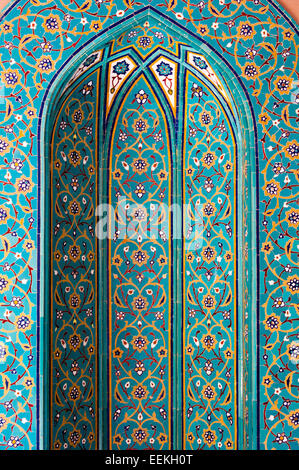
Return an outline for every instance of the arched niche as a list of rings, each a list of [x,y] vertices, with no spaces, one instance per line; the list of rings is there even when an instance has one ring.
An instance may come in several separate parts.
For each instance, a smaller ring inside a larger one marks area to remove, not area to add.
[[[47,133],[45,150],[50,175],[46,200],[48,218],[44,228],[50,261],[45,268],[49,324],[46,332],[49,348],[45,356],[49,364],[50,392],[45,401],[49,414],[49,441],[52,448],[75,447],[85,439],[85,448],[187,448],[211,448],[220,439],[227,448],[245,447],[252,434],[254,385],[252,380],[250,343],[255,336],[254,290],[248,282],[248,273],[254,270],[254,223],[249,216],[255,201],[250,186],[255,174],[253,126],[251,111],[244,106],[246,93],[239,84],[232,70],[204,44],[189,34],[152,14],[119,24],[102,42],[96,40],[73,59],[73,64],[60,71],[52,88],[44,127]],[[104,210],[95,208],[105,203],[115,211],[117,226],[110,239],[95,236]],[[127,204],[136,205],[139,218],[144,207],[157,238],[148,237],[148,225],[144,227]],[[169,217],[165,217],[165,206],[174,208]],[[123,235],[125,229],[131,235],[138,227],[136,238]]]

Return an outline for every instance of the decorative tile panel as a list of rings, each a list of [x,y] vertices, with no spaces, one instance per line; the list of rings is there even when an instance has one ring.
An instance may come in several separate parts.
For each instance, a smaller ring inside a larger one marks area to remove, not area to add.
[[[99,79],[100,72],[96,71],[78,84],[59,106],[51,142],[52,151],[51,156],[51,239],[50,243],[51,263],[50,292],[52,293],[50,308],[51,319],[50,336],[50,437],[51,447],[58,450],[77,447],[91,449],[97,447],[98,404],[97,400],[98,350],[98,343],[97,246],[95,230],[98,183],[97,173],[98,159],[96,150],[97,128],[97,106]]]
[[[299,284],[297,270],[298,258],[298,116],[297,27],[273,1],[222,0],[218,2],[199,2],[196,6],[188,1],[138,4],[133,2],[87,1],[79,7],[72,2],[20,1],[13,2],[1,18],[1,114],[0,135],[1,179],[0,228],[1,241],[0,282],[1,332],[0,343],[0,417],[1,449],[34,449],[48,446],[47,397],[43,396],[48,372],[43,356],[48,343],[44,339],[44,330],[53,335],[53,325],[45,315],[44,291],[48,255],[43,243],[49,220],[44,210],[46,187],[48,136],[43,128],[56,92],[57,96],[73,82],[102,60],[102,49],[117,29],[117,38],[109,54],[126,55],[128,48],[135,49],[134,60],[147,60],[154,50],[162,49],[168,60],[180,62],[180,49],[175,40],[183,32],[180,43],[190,44],[194,54],[204,58],[218,78],[221,70],[220,86],[232,95],[238,110],[244,106],[248,111],[249,120],[240,119],[246,156],[241,161],[248,161],[249,173],[242,178],[249,188],[248,197],[255,204],[246,208],[246,196],[238,194],[238,220],[244,220],[244,229],[236,242],[245,258],[238,275],[243,273],[242,310],[239,332],[244,392],[238,403],[243,409],[243,418],[238,425],[239,446],[264,449],[296,449],[298,444],[298,332],[297,324]],[[82,431],[77,432],[78,423],[64,427],[57,424],[55,435],[62,447],[88,448],[97,445],[96,416],[91,418],[79,407],[96,403],[94,395],[70,401],[73,406],[67,408],[64,390],[56,396],[56,407],[63,409],[70,419],[82,412]],[[201,430],[205,436],[194,436],[193,446],[205,444],[205,448],[214,448],[230,439],[229,424],[220,435],[207,419]],[[73,348],[60,373],[65,373],[70,361],[77,360],[80,370],[87,365]],[[96,338],[96,315],[86,321],[87,334],[81,340]],[[56,333],[62,353],[67,355],[72,349],[63,349],[60,329],[64,320],[58,319]],[[88,374],[87,387],[97,393],[96,375]],[[71,322],[77,317],[77,307],[68,305],[68,317]],[[81,313],[77,324],[70,323],[67,331],[83,328]],[[87,82],[86,101],[96,98]],[[157,21],[152,31],[145,23],[153,16]],[[82,375],[71,378],[75,387],[84,380]],[[87,359],[96,365],[97,349]],[[157,97],[157,90],[147,77],[148,85]],[[72,175],[78,177],[79,166],[74,166]],[[205,414],[215,405],[203,405]],[[87,440],[90,433],[96,434],[93,443]],[[222,410],[225,414],[231,404],[225,403]],[[62,166],[71,165],[60,156]],[[90,247],[95,242],[86,233]],[[221,333],[230,336],[225,325]],[[249,257],[246,261],[246,239]],[[236,396],[233,390],[231,399],[235,402]]]

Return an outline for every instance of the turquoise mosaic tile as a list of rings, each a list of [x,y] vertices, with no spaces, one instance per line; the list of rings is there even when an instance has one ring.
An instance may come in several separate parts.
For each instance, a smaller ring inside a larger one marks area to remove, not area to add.
[[[188,2],[87,1],[80,6],[73,2],[18,1],[11,3],[1,18],[0,230],[1,242],[0,281],[0,441],[1,449],[86,449],[103,448],[126,449],[298,449],[298,291],[298,117],[297,26],[275,2],[232,0]],[[111,240],[97,241],[97,205],[104,201],[117,208],[117,228]],[[162,212],[165,204],[187,204],[187,237],[176,236],[177,225]],[[145,209],[157,236],[155,240],[139,219]],[[128,207],[122,207],[121,196],[125,196]],[[129,204],[141,206],[130,213]]]

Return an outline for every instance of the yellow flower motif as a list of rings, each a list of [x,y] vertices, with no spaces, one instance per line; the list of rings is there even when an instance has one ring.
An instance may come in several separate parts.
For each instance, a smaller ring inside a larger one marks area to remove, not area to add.
[[[229,450],[233,449],[233,442],[229,439],[227,439],[224,443],[225,446],[227,450]]]
[[[54,355],[55,359],[60,359],[62,354],[60,350],[58,349],[57,348],[54,352]]]
[[[255,32],[254,27],[248,22],[250,21],[241,21],[239,24],[238,28],[237,26],[237,38],[245,40],[250,39],[252,39],[255,34]]]
[[[212,385],[208,384],[204,386],[202,390],[202,395],[205,400],[210,401],[215,399],[217,395],[215,388]]]
[[[195,438],[192,432],[191,432],[187,434],[187,441],[192,444],[194,442]]]
[[[211,125],[213,122],[213,118],[211,114],[207,111],[203,110],[199,115],[199,120],[202,125],[207,126]]]
[[[30,376],[26,378],[25,378],[23,382],[24,387],[27,389],[29,389],[33,387],[34,385],[34,381]]]
[[[274,86],[274,89],[280,93],[281,94],[287,94],[289,93],[291,88],[292,88],[293,79],[285,75],[284,75],[276,78],[277,79],[273,82]]]
[[[80,430],[75,429],[72,431],[70,431],[68,438],[68,440],[71,446],[76,448],[79,443],[80,443],[82,436]]]
[[[293,276],[288,277],[286,281],[283,283],[286,288],[287,291],[293,294],[298,294],[299,292],[299,278],[297,275],[293,275]]]
[[[193,253],[190,252],[186,254],[186,260],[190,263],[192,263],[194,259],[195,258]]]
[[[139,384],[138,384],[133,387],[131,395],[132,395],[133,399],[143,400],[146,399],[149,393],[146,386]]]
[[[28,252],[30,252],[35,249],[34,241],[30,239],[27,240],[26,239],[23,245],[23,248]]]
[[[291,209],[286,213],[286,217],[287,221],[290,226],[293,226],[297,228],[299,225],[299,210],[295,209]]]
[[[292,341],[291,343],[287,345],[287,351],[286,351],[290,361],[291,361],[298,364],[299,360],[299,342],[297,341]]]
[[[26,115],[28,119],[33,119],[37,117],[36,110],[36,109],[32,107],[28,107],[30,108],[27,108],[24,114]]]
[[[10,419],[5,415],[4,414],[0,414],[0,421],[1,425],[0,426],[1,432],[5,430],[6,429],[8,424],[10,423]]]
[[[224,163],[224,171],[227,173],[231,171],[233,167],[232,163],[229,161],[228,161]]]
[[[116,358],[121,358],[123,354],[123,351],[119,348],[117,348],[113,350],[113,357]]]
[[[157,438],[157,441],[161,444],[159,445],[163,445],[167,442],[167,438],[168,439],[166,434],[162,433],[161,432]]]
[[[140,37],[138,43],[139,47],[142,47],[140,48],[145,49],[151,47],[153,42],[152,38],[149,36],[143,35],[145,36]]]
[[[202,435],[204,443],[210,447],[216,443],[217,437],[214,431],[213,432],[210,428],[204,430]]]
[[[204,215],[208,217],[215,215],[216,209],[215,203],[208,201],[210,202],[205,203],[203,206]]]
[[[186,348],[186,354],[191,355],[189,356],[193,355],[194,351],[194,349],[192,345],[190,343]]]
[[[262,382],[263,384],[266,388],[271,386],[273,383],[272,377],[267,375],[267,376],[264,377]]]
[[[293,141],[289,141],[283,149],[284,153],[285,151],[285,156],[291,160],[298,160],[299,156],[299,145],[297,141],[295,140],[291,140]]]
[[[122,178],[123,174],[120,170],[119,171],[118,169],[114,171],[113,174],[113,178],[117,180],[120,180]]]
[[[32,191],[34,185],[33,184],[31,178],[30,178],[23,175],[21,177],[16,179],[15,186],[16,189],[18,193],[28,194],[29,193]]]
[[[32,321],[29,315],[22,313],[24,314],[22,314],[15,318],[14,323],[19,331],[26,331],[31,329]]]
[[[42,72],[49,74],[55,69],[55,63],[50,56],[48,56],[42,55],[38,60],[36,66],[39,71]]]
[[[82,342],[82,340],[80,334],[75,333],[71,335],[68,340],[69,347],[75,351],[79,348]]]
[[[4,84],[5,82],[6,87],[8,87],[13,88],[21,83],[21,75],[17,70],[9,68],[10,69],[4,70],[6,71],[1,72],[1,79]]]
[[[157,175],[157,176],[160,182],[161,181],[165,181],[167,178],[168,174],[169,173],[164,170],[161,170]]]
[[[78,308],[80,306],[81,302],[81,300],[79,296],[75,293],[71,295],[68,302],[71,308]]]
[[[201,342],[203,346],[203,348],[207,350],[208,351],[210,351],[214,349],[217,343],[217,341],[215,335],[210,334],[206,334],[201,338]]]
[[[68,396],[70,400],[75,401],[79,399],[81,394],[81,391],[77,386],[73,386],[69,389]]]
[[[286,40],[292,40],[294,37],[294,32],[292,30],[288,29],[287,29],[283,31],[283,38]]]
[[[91,175],[95,173],[95,169],[93,165],[89,165],[88,169],[88,173]]]
[[[59,171],[61,169],[62,165],[60,160],[56,159],[54,162],[54,166],[57,171]]]
[[[204,247],[201,253],[203,260],[207,262],[209,264],[214,261],[216,257],[216,253],[214,249],[214,248],[209,245],[205,247]]]
[[[54,253],[54,257],[57,262],[59,262],[61,260],[62,256],[60,252],[61,251],[55,251]]]
[[[69,203],[68,208],[70,214],[76,216],[74,215],[79,215],[81,212],[81,207],[79,203],[75,200],[73,200],[73,201]]]
[[[133,310],[137,310],[141,312],[142,311],[147,309],[148,305],[148,303],[146,299],[142,296],[138,296],[134,298],[132,303],[133,309]]]
[[[260,124],[264,124],[267,125],[270,120],[270,116],[266,113],[263,113],[259,115],[259,122]]]
[[[52,14],[45,18],[42,26],[46,32],[54,34],[60,31],[61,29],[61,20],[58,15],[54,15]]]
[[[168,352],[166,351],[168,350],[163,347],[161,347],[157,352],[158,357],[163,358],[163,357],[167,357]]]
[[[224,353],[224,356],[228,359],[232,358],[233,356],[233,351],[230,349],[228,347]]]
[[[135,158],[133,161],[132,166],[133,170],[139,174],[141,175],[142,173],[146,172],[149,165],[149,164],[146,159],[140,158]]]
[[[73,123],[77,124],[83,121],[84,119],[84,113],[82,109],[80,108],[77,109],[76,108],[72,115],[72,121]]]
[[[247,62],[246,62],[244,66],[242,68],[242,76],[243,76],[248,80],[254,80],[258,78],[259,76],[259,68],[255,63]]]
[[[202,24],[198,25],[197,30],[200,34],[200,35],[204,36],[208,34],[209,33],[209,29],[208,26],[201,23]]]
[[[293,411],[288,415],[288,421],[289,425],[296,429],[298,429],[299,427],[299,409],[297,409]]]
[[[5,275],[0,274],[0,294],[9,290],[11,284],[11,280]]]
[[[190,167],[189,167],[184,171],[186,171],[186,175],[189,176],[193,176],[194,170],[195,172],[194,168]]]
[[[123,441],[123,437],[119,434],[118,434],[114,436],[113,437],[113,443],[117,445],[121,445]]]
[[[157,260],[158,264],[161,266],[163,266],[167,264],[168,260],[166,256],[162,255],[161,254]]]
[[[0,27],[2,32],[7,33],[11,33],[13,29],[13,27],[12,23],[5,21],[0,25]]]
[[[96,32],[100,31],[102,28],[102,23],[99,21],[97,21],[93,20],[90,24],[90,30]]]
[[[54,450],[60,450],[62,445],[60,441],[58,439],[56,442],[55,440],[54,446]]]
[[[121,257],[118,255],[117,255],[113,257],[112,260],[112,264],[116,266],[120,266],[121,265],[123,261]]]
[[[149,258],[149,256],[145,251],[141,250],[134,250],[131,256],[131,258],[134,264],[136,264],[139,266],[145,265],[147,262]]]
[[[72,149],[68,154],[68,158],[71,164],[75,167],[76,167],[81,164],[82,157],[79,151],[75,149]]]
[[[225,260],[229,263],[231,260],[232,262],[233,256],[232,252],[228,251],[227,251],[224,256]]]
[[[137,443],[139,445],[141,445],[146,442],[149,436],[149,434],[147,430],[140,427],[135,429],[134,428],[132,435],[133,441]]]
[[[216,156],[214,152],[206,152],[201,159],[202,165],[207,168],[210,168],[215,164]]]
[[[139,119],[134,120],[134,127],[135,131],[142,133],[147,131],[149,126],[147,120],[146,120],[142,118],[137,118]]]
[[[261,250],[264,253],[270,253],[273,249],[272,243],[270,242],[263,242]]]
[[[202,304],[205,308],[209,309],[209,310],[214,308],[216,304],[216,302],[215,297],[209,294],[208,294],[203,297]]]
[[[11,146],[11,145],[7,138],[1,136],[0,139],[0,156],[2,156],[9,152],[10,152]]]
[[[281,321],[280,318],[273,313],[274,314],[266,315],[266,318],[263,323],[265,324],[265,329],[271,331],[269,332],[278,331],[280,330]]]
[[[271,198],[278,197],[280,193],[281,189],[281,188],[278,182],[273,179],[265,183],[262,189],[263,189],[266,195],[267,196]]]
[[[136,351],[141,352],[146,349],[149,343],[147,337],[140,335],[136,336],[134,336],[131,342],[133,349],[138,350]]]
[[[69,247],[68,253],[71,259],[75,262],[79,261],[81,254],[81,248],[75,244]]]

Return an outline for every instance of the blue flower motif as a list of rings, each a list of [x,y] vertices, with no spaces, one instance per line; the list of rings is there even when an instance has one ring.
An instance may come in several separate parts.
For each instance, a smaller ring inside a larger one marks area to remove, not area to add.
[[[173,68],[168,64],[162,61],[157,66],[156,71],[158,72],[159,76],[167,76],[171,74],[173,70]]]
[[[193,60],[196,66],[197,66],[201,69],[206,69],[208,66],[206,62],[202,59],[199,57],[194,57]]]
[[[93,54],[87,58],[83,63],[82,66],[84,67],[88,67],[92,65],[94,63],[98,56],[98,54]]]
[[[129,70],[129,65],[124,59],[123,61],[117,62],[113,67],[113,72],[117,74],[117,75],[124,74]]]

